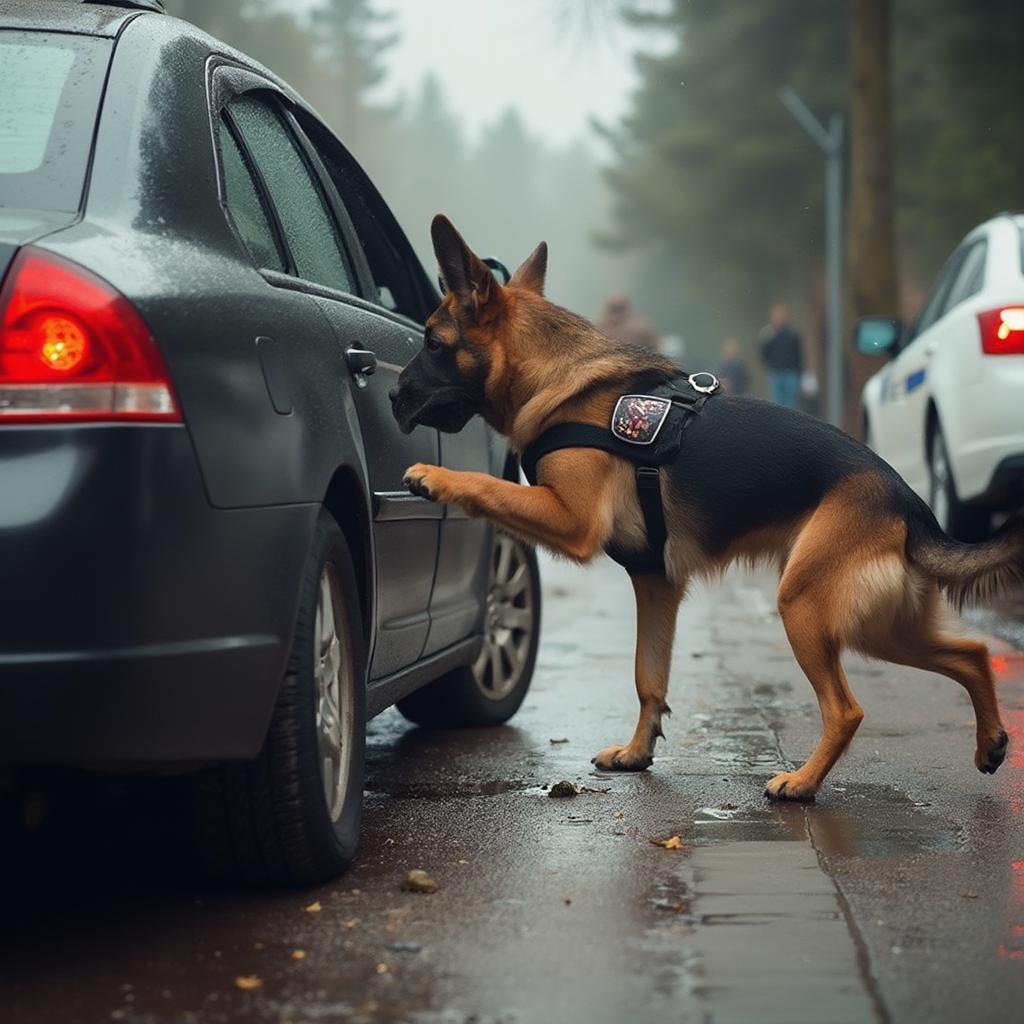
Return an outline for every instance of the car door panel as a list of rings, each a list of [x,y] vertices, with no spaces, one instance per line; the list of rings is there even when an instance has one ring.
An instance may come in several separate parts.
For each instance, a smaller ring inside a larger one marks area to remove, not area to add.
[[[371,658],[370,678],[377,679],[405,667],[421,657],[429,630],[429,609],[443,507],[409,494],[402,481],[406,468],[416,461],[438,462],[438,438],[435,430],[420,426],[407,436],[402,434],[391,412],[388,393],[415,346],[415,340],[404,326],[361,305],[316,295],[315,302],[334,332],[339,354],[351,347],[368,350],[377,356],[375,372],[361,382],[347,371],[339,375],[337,386],[350,392],[364,440],[368,475],[373,494],[373,533],[378,584],[377,605],[377,639]]]
[[[441,524],[437,571],[431,603],[431,626],[425,653],[432,653],[479,630],[483,614],[480,595],[486,592],[492,543],[492,526],[483,520],[471,518],[456,506],[448,506]],[[482,420],[474,419],[458,434],[440,434],[440,460],[443,465],[458,470],[489,472],[489,441],[487,428]]]

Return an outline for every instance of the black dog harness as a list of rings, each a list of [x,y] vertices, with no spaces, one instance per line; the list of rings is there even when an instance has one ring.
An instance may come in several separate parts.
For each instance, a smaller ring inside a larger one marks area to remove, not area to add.
[[[608,428],[582,423],[560,423],[549,428],[524,449],[521,462],[524,473],[531,486],[537,483],[537,465],[542,457],[559,449],[579,447],[598,448],[635,463],[638,498],[645,523],[647,547],[639,551],[626,551],[613,544],[606,547],[606,553],[633,575],[665,573],[664,552],[667,535],[661,492],[659,467],[673,460],[681,449],[683,430],[692,417],[699,414],[708,400],[721,386],[712,373],[702,372],[678,377],[641,394],[627,394],[619,397]]]

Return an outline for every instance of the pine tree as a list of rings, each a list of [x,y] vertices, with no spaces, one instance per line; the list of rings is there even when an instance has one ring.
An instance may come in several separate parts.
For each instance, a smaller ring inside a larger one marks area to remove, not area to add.
[[[321,5],[313,10],[313,24],[319,41],[321,56],[328,69],[328,95],[319,96],[319,104],[344,143],[357,154],[368,148],[394,116],[395,110],[374,99],[374,93],[387,75],[383,58],[399,39],[397,33],[388,30],[393,20],[391,15],[378,12],[371,0],[321,0]]]
[[[753,337],[772,300],[787,300],[806,321],[815,300],[823,250],[821,158],[777,99],[780,88],[789,84],[820,114],[843,108],[845,55],[841,0],[796,5],[789,0],[761,0],[757,3],[721,3],[716,0],[674,0],[667,12],[655,19],[676,41],[667,55],[638,59],[641,82],[632,111],[619,129],[608,132],[617,154],[609,179],[616,195],[615,221],[607,241],[647,253],[637,296],[668,329],[689,334],[696,359],[710,359],[725,333]]]

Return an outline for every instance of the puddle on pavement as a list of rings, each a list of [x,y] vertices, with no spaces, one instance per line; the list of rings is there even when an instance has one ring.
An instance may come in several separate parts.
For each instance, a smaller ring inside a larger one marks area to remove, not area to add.
[[[450,800],[454,797],[488,797],[539,788],[535,782],[496,780],[474,780],[470,779],[446,780],[442,782],[431,782],[401,779],[377,780],[373,788],[367,789],[367,796],[387,796],[400,799],[435,800]]]
[[[963,847],[967,838],[962,830],[928,810],[924,803],[911,801],[905,794],[881,785],[860,784],[830,787],[827,799],[807,807],[807,823],[818,851],[828,858],[905,856],[917,852],[955,852]]]
[[[739,842],[789,841],[805,838],[809,828],[818,852],[829,858],[905,856],[917,852],[957,852],[967,840],[962,830],[927,810],[927,803],[912,801],[903,794],[882,786],[830,787],[819,803],[805,805],[779,804],[747,805],[735,808],[703,807],[695,813],[690,842],[700,846]]]
[[[701,808],[694,816],[693,843],[702,845],[742,841],[763,841],[805,839],[806,833],[802,809],[791,805],[768,805],[762,806],[748,806],[728,810],[712,807]]]

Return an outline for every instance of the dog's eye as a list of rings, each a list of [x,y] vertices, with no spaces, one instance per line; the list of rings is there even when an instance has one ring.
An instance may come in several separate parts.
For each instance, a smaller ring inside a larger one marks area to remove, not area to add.
[[[428,351],[433,352],[437,352],[441,350],[442,344],[435,336],[428,334],[425,339],[425,345]]]

